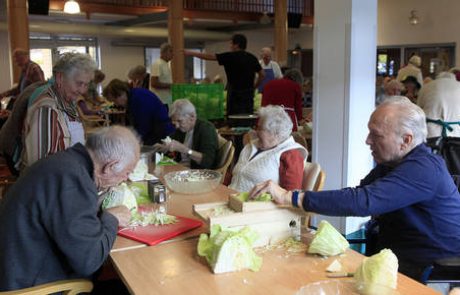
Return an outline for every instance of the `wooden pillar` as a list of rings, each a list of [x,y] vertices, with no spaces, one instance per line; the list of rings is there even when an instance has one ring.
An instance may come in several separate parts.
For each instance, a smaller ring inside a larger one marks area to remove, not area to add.
[[[173,58],[171,62],[171,67],[172,73],[173,83],[184,83],[184,67],[185,67],[183,50],[184,48],[183,18],[183,0],[169,0],[168,20],[169,42],[173,48]]]
[[[287,65],[288,36],[288,31],[287,8],[287,1],[283,0],[275,0],[275,34],[274,38],[275,42],[274,47],[275,45],[275,60],[281,65]]]
[[[10,56],[12,59],[12,52],[17,48],[21,48],[29,51],[29,32],[28,11],[27,0],[7,0],[7,6],[8,28],[9,36],[10,52]],[[21,69],[15,65],[13,61],[11,61],[12,70],[13,74],[13,82],[15,83],[19,81],[19,77],[21,72]]]

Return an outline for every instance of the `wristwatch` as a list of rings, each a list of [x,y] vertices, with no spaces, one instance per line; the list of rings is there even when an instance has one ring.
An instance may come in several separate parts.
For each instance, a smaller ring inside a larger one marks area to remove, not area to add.
[[[188,155],[191,156],[193,152],[192,149],[189,149],[187,152]]]

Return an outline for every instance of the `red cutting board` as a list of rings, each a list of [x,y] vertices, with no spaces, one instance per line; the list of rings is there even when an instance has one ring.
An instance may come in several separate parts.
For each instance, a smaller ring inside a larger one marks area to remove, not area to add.
[[[183,233],[199,227],[202,225],[202,222],[197,220],[179,216],[176,216],[178,222],[173,224],[163,225],[156,225],[138,226],[131,229],[126,229],[122,228],[118,230],[118,235],[124,237],[140,242],[144,243],[150,246],[155,245],[163,241],[170,239]]]

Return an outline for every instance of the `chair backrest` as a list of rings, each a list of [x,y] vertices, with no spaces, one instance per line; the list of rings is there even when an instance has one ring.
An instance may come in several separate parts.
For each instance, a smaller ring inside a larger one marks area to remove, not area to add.
[[[36,295],[53,294],[59,292],[61,292],[66,295],[74,295],[82,293],[89,293],[93,289],[93,285],[91,281],[84,279],[75,279],[71,280],[64,280],[40,285],[28,288],[21,289],[12,291],[0,292],[1,295]]]
[[[217,160],[216,167],[214,170],[221,173],[222,177],[221,182],[223,182],[225,178],[226,173],[229,167],[233,160],[235,149],[232,142],[230,141],[226,141],[223,145],[219,147],[217,156]]]
[[[303,190],[314,191],[319,191],[323,188],[325,179],[325,172],[321,170],[321,168],[319,164],[318,163],[314,163],[306,162],[304,166],[303,180],[302,184],[302,188]]]
[[[298,143],[307,149],[308,152],[309,148],[306,139],[302,136],[300,132],[292,132],[293,139]]]

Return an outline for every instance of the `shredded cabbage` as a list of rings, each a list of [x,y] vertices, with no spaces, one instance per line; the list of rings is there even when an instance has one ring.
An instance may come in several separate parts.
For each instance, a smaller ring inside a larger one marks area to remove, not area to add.
[[[328,222],[326,220],[322,220],[314,237],[309,247],[308,252],[309,253],[319,254],[323,256],[332,256],[340,254],[345,252],[349,245],[348,241]]]
[[[220,225],[212,225],[209,237],[205,234],[201,234],[199,240],[197,250],[199,256],[204,256],[212,268],[214,273],[220,273],[236,271],[247,268],[253,271],[259,271],[262,264],[262,258],[256,255],[252,247],[253,243],[258,239],[257,233],[248,227],[245,227],[239,231],[223,230]]]
[[[131,212],[136,212],[138,207],[135,196],[129,188],[126,183],[122,183],[117,186],[112,188],[106,195],[102,203],[102,209],[106,209],[122,205],[126,206]]]
[[[158,225],[162,225],[173,224],[177,222],[177,218],[175,216],[169,215],[165,213],[157,211],[152,211],[148,212],[141,212],[143,213],[136,212],[132,214],[132,217],[130,221],[129,226],[137,226]]]
[[[397,284],[398,260],[395,254],[389,249],[382,249],[379,253],[364,259],[362,263],[355,272],[354,276],[358,289],[362,289],[362,294],[385,294],[385,287],[389,287],[396,290]]]

